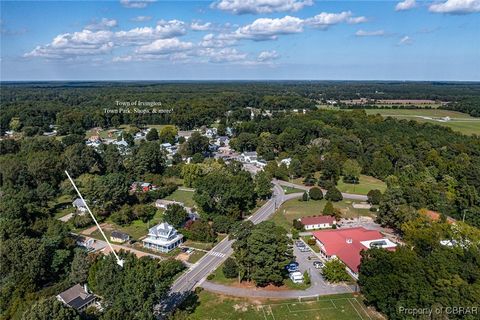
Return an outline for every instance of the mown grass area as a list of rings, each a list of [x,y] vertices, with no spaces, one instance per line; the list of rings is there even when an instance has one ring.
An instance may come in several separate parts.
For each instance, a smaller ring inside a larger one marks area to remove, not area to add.
[[[342,178],[338,181],[337,187],[341,192],[366,195],[371,190],[378,189],[383,193],[386,189],[386,184],[382,181],[371,176],[361,175],[358,184],[354,184],[344,183]]]
[[[198,300],[199,304],[195,310],[188,319],[200,320],[209,319],[236,320],[305,320],[309,319],[318,320],[373,320],[380,319],[378,316],[366,308],[362,301],[361,297],[351,294],[333,295],[316,298],[308,301],[288,300],[254,300],[246,298],[237,298],[214,294],[204,290],[198,294]]]
[[[426,122],[443,126],[449,127],[453,130],[469,135],[476,134],[480,134],[480,118],[476,118],[464,113],[454,111],[437,109],[364,109],[369,114],[379,114],[385,117],[389,116],[400,119],[414,120],[420,122]],[[442,122],[438,121],[439,119],[444,117],[450,117],[450,121]],[[428,117],[433,119],[421,118],[423,117]]]
[[[187,261],[190,263],[195,263],[203,257],[206,253],[202,251],[195,250],[193,253],[191,253]]]
[[[299,193],[303,193],[305,191],[297,188],[285,186],[281,187],[283,188],[285,194]]]
[[[301,201],[297,199],[293,199],[283,203],[278,210],[274,213],[270,219],[272,221],[288,230],[291,229],[294,219],[298,219],[305,216],[322,215],[323,208],[327,202],[325,199],[318,201],[311,200],[309,201]],[[372,214],[369,210],[363,209],[356,209],[352,207],[352,200],[341,200],[343,201],[333,203],[335,208],[339,208],[342,212],[342,217],[347,218],[354,218],[360,216],[372,216]]]
[[[183,246],[190,247],[202,250],[206,250],[206,251],[210,250],[217,244],[224,239],[227,235],[223,234],[218,234],[215,242],[198,242],[190,240],[186,240],[183,244]]]
[[[231,285],[238,282],[238,279],[236,278],[226,278],[223,272],[223,268],[224,264],[223,262],[212,274],[214,276],[212,280],[208,280],[210,281],[221,284],[227,285]]]
[[[72,201],[71,196],[67,195],[62,195],[53,201],[53,200],[49,203],[49,207],[55,218],[58,219],[68,214],[72,213],[76,211],[72,204]]]
[[[109,238],[111,231],[116,230],[124,232],[128,234],[134,240],[138,240],[142,238],[148,234],[148,229],[161,222],[163,217],[163,210],[157,210],[157,211],[153,218],[149,222],[144,222],[140,220],[136,220],[132,221],[129,225],[121,226],[116,224],[109,218],[102,222],[107,224],[110,226],[107,228],[103,228],[105,233]],[[91,236],[98,238],[102,238],[100,233],[97,229]]]
[[[193,201],[193,196],[194,192],[190,191],[181,190],[177,190],[168,196],[164,199],[171,200],[172,200],[184,203],[186,207],[193,207],[196,205],[194,199]]]

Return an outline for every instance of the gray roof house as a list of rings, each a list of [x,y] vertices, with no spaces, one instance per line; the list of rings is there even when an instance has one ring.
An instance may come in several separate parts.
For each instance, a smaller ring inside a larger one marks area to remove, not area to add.
[[[69,306],[78,310],[79,312],[84,310],[96,302],[99,299],[93,294],[89,293],[86,285],[82,286],[79,284],[77,284],[72,287],[64,291],[56,296],[58,300]]]
[[[122,243],[130,240],[130,236],[126,233],[119,231],[113,230],[115,231],[112,231],[110,236],[110,240],[114,242],[120,242]]]
[[[82,199],[78,198],[74,200],[72,204],[77,210],[83,213],[87,211],[86,205],[84,201]]]
[[[172,226],[165,222],[163,222],[149,229],[149,232],[147,237],[143,239],[143,246],[146,248],[162,252],[169,252],[174,249],[180,245],[183,239],[183,235],[177,232],[177,230]]]

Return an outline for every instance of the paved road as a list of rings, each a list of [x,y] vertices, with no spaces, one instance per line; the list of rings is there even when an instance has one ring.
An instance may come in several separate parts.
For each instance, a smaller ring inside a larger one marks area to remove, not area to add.
[[[171,288],[169,298],[165,301],[163,306],[157,304],[156,309],[161,312],[162,309],[166,310],[170,310],[187,295],[195,287],[202,284],[206,277],[222,263],[229,256],[233,253],[232,244],[234,242],[227,237],[221,241],[205,255],[186,272],[179,277],[173,284]],[[285,195],[282,188],[278,185],[274,184],[272,199],[269,200],[247,219],[257,224],[268,219],[283,202],[301,196],[301,193]]]
[[[158,304],[155,308],[157,312],[161,313],[171,310],[188,295],[191,290],[200,285],[210,290],[214,291],[223,292],[222,286],[205,281],[206,277],[222,263],[229,256],[233,253],[232,244],[234,242],[227,237],[220,242],[197,262],[186,272],[179,277],[172,285],[168,298],[162,304]],[[302,193],[285,194],[281,185],[294,187],[300,189],[307,190],[309,187],[302,186],[279,180],[274,180],[273,197],[247,219],[257,224],[268,219],[282,203],[288,200],[301,197]],[[306,290],[291,290],[282,292],[285,298],[313,295],[329,294],[352,291],[350,287],[326,285],[312,287]],[[248,289],[242,290],[230,287],[229,290],[236,295],[245,294],[242,296],[252,296],[253,293]],[[345,198],[365,201],[367,197],[363,195],[355,195],[343,193]],[[263,294],[261,289],[256,289],[257,294]]]
[[[280,185],[299,189],[304,190],[309,190],[311,187],[304,186],[281,180],[276,180],[275,183]],[[368,197],[365,195],[354,194],[346,193],[342,193],[343,198],[348,199],[363,201],[367,201]],[[325,194],[326,190],[323,189],[322,190]]]

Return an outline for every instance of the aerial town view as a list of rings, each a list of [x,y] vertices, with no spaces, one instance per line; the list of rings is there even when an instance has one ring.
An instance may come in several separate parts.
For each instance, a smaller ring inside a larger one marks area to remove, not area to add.
[[[1,0],[0,9],[0,320],[480,320],[480,0],[114,0],[92,1]]]

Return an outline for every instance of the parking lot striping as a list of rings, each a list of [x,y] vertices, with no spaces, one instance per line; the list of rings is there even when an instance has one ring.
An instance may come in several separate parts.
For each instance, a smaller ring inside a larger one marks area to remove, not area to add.
[[[360,319],[363,320],[364,320],[360,313],[359,313],[357,309],[351,301],[351,299],[348,299],[348,300],[357,313]],[[354,300],[356,300],[355,298]]]
[[[372,319],[369,314],[367,309],[361,304],[360,303],[357,298],[354,298],[354,299],[360,307],[362,311],[364,311],[367,316],[370,320],[372,320]]]

